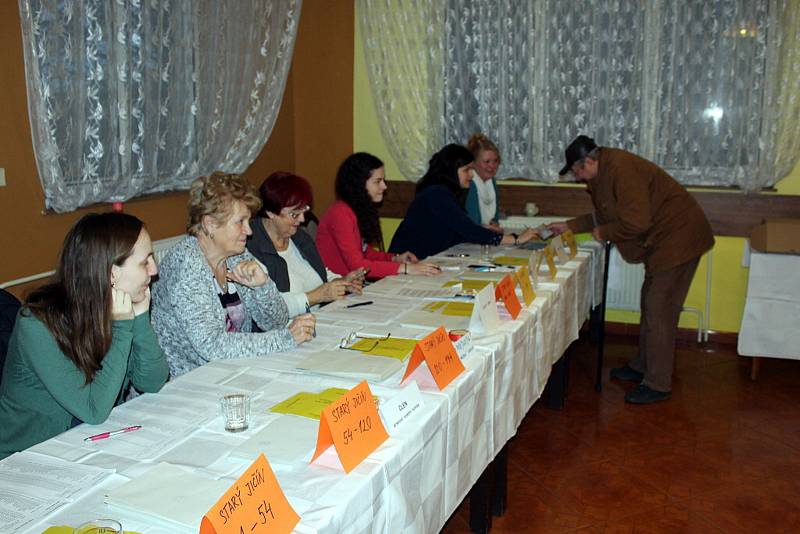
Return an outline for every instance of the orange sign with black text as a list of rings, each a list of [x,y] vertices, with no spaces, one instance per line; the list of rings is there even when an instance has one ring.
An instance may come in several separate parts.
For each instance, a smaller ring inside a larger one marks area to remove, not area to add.
[[[519,314],[521,309],[521,305],[515,293],[515,286],[516,286],[514,278],[511,274],[507,274],[498,284],[495,289],[495,298],[498,300],[502,300],[506,309],[513,319],[516,319]]]
[[[439,389],[443,390],[448,384],[465,370],[464,366],[448,334],[443,327],[439,328],[418,342],[413,351],[402,380],[404,381],[423,361],[427,362],[430,371]]]
[[[204,516],[200,528],[200,534],[274,533],[279,534],[291,532],[300,519],[286,498],[265,456],[261,454],[258,458]]]
[[[375,400],[366,381],[362,382],[325,408],[321,415],[316,449],[311,460],[312,462],[333,444],[344,470],[348,473],[362,462],[366,457],[386,440],[388,436],[378,412]]]

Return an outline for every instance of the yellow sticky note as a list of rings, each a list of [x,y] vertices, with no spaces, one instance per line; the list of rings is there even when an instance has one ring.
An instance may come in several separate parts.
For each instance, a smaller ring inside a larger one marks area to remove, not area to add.
[[[488,285],[493,282],[489,280],[480,280],[464,279],[460,281],[464,290],[470,290],[479,291]]]
[[[444,308],[442,312],[443,315],[454,316],[471,317],[474,304],[470,302],[449,302]]]
[[[432,302],[428,303],[430,304],[425,305],[423,309],[427,311],[433,312],[444,306],[446,303],[443,301],[436,301]]]
[[[296,415],[313,419],[319,420],[321,412],[329,405],[348,390],[337,388],[330,388],[320,393],[316,393],[300,392],[270,408],[270,412],[283,414]]]
[[[388,357],[397,359],[402,361],[408,356],[416,345],[419,340],[400,338],[390,338],[388,339],[376,339],[372,338],[360,339],[355,343],[349,346],[350,348],[358,350],[367,355],[375,355]]]

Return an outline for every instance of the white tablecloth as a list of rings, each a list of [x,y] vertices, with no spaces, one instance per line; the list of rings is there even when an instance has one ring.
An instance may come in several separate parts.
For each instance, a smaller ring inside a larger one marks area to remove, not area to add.
[[[790,359],[800,359],[800,277],[800,255],[763,253],[751,251],[747,294],[742,322],[738,338],[738,353],[744,356],[785,358]]]
[[[458,259],[445,256],[452,268],[438,277],[393,277],[368,287],[360,300],[374,300],[372,305],[345,310],[340,302],[319,311],[317,337],[296,350],[267,357],[213,362],[171,382],[159,394],[142,396],[114,409],[109,421],[99,426],[81,425],[30,450],[64,462],[110,469],[102,483],[91,491],[77,495],[41,520],[18,530],[39,533],[49,525],[76,524],[90,517],[116,516],[126,528],[149,534],[175,531],[146,518],[120,513],[103,504],[103,496],[111,489],[137,477],[158,462],[171,463],[205,476],[233,483],[254,458],[248,456],[247,440],[265,429],[274,429],[274,438],[264,451],[287,497],[302,518],[296,532],[438,532],[497,453],[514,434],[526,413],[541,394],[553,365],[575,338],[594,298],[594,283],[602,266],[594,250],[586,251],[560,268],[555,280],[542,279],[534,303],[512,321],[501,309],[502,326],[496,331],[474,339],[475,348],[464,360],[466,371],[443,391],[437,389],[424,363],[409,379],[418,381],[426,405],[398,435],[392,437],[348,475],[336,466],[330,451],[312,464],[308,461],[316,443],[317,421],[267,412],[269,407],[300,391],[317,392],[330,387],[352,388],[360,381],[357,377],[334,376],[298,371],[297,364],[316,352],[336,350],[340,338],[352,331],[420,338],[432,331],[429,325],[414,325],[413,314],[401,326],[394,318],[422,308],[427,301],[397,295],[397,289],[438,290],[446,280],[459,276],[453,265],[473,263],[481,247],[462,244],[457,251],[471,256]],[[224,433],[216,399],[230,391],[248,391],[254,396],[251,428],[239,434]],[[399,393],[403,368],[385,377],[369,381],[373,393],[383,400]],[[136,424],[144,425],[143,430],[88,445],[82,441],[85,435]],[[520,254],[498,247],[494,255]],[[206,510],[198,510],[198,521]]]

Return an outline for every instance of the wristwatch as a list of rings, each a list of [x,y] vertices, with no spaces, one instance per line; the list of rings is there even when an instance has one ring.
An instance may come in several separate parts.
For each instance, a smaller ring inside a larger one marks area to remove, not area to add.
[[[513,233],[509,234],[514,238],[514,245],[518,245],[518,235],[519,234],[511,232]]]

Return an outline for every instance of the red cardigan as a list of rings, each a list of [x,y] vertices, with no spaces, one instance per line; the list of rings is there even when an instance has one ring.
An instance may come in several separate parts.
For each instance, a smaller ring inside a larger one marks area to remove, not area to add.
[[[336,273],[344,276],[351,271],[363,267],[371,269],[367,278],[376,279],[391,275],[397,274],[399,263],[391,261],[393,254],[379,251],[368,245],[363,244],[355,213],[344,201],[336,200],[321,218],[317,232],[316,241],[317,248],[327,268]]]

